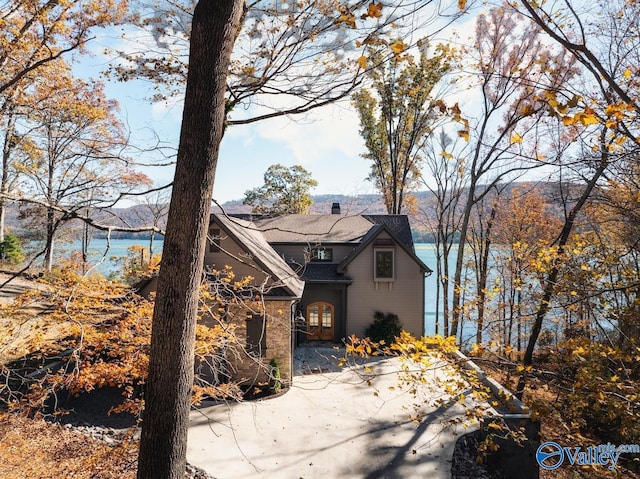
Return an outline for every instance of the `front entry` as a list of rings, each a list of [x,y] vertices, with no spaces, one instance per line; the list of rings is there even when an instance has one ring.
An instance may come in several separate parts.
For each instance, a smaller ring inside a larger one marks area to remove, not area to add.
[[[307,340],[329,341],[333,341],[334,331],[334,307],[332,304],[324,302],[315,302],[307,305],[307,312],[306,316],[307,320]]]

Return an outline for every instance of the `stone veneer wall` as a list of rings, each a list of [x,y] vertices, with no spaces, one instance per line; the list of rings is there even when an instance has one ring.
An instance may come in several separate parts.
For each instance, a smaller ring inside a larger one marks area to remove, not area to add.
[[[236,326],[235,333],[237,344],[229,348],[226,355],[232,379],[242,385],[251,385],[269,382],[271,370],[270,362],[273,358],[277,362],[280,372],[280,379],[283,385],[290,385],[292,377],[292,361],[293,357],[292,344],[291,311],[292,300],[272,301],[266,300],[264,306],[266,317],[266,344],[265,357],[250,357],[244,349],[246,345],[246,325],[247,309],[241,306],[231,307],[228,312],[227,320]],[[204,377],[211,375],[204,373]]]

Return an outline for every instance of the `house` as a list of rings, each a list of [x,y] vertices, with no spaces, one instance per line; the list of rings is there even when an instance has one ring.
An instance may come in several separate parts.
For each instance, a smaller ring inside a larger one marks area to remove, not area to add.
[[[230,218],[220,215],[212,215],[209,227],[209,242],[205,255],[205,268],[209,275],[211,286],[226,289],[226,294],[230,297],[221,315],[223,320],[234,324],[239,347],[234,351],[226,351],[225,368],[228,374],[240,383],[253,384],[273,380],[272,367],[276,366],[283,382],[288,383],[292,377],[293,321],[297,304],[302,300],[304,283],[279,254],[272,249],[260,231],[250,222],[236,218]],[[250,285],[233,290],[223,278],[230,269],[236,281],[251,277]],[[215,375],[220,366],[203,364],[199,374],[207,379],[217,381],[217,377],[207,378],[209,373]],[[225,291],[218,291],[217,296],[225,296]]]
[[[334,204],[331,214],[321,215],[211,215],[209,231],[209,247],[205,257],[205,267],[215,271],[230,265],[237,278],[251,275],[254,286],[260,288],[265,307],[265,322],[262,329],[262,348],[258,348],[265,364],[275,358],[284,381],[291,379],[291,352],[294,347],[303,343],[322,341],[337,343],[353,334],[363,337],[376,311],[396,313],[407,331],[418,337],[424,334],[425,275],[432,272],[415,254],[409,221],[406,215],[342,215],[338,204]],[[260,321],[252,316],[246,323],[247,345],[254,349],[251,328]]]

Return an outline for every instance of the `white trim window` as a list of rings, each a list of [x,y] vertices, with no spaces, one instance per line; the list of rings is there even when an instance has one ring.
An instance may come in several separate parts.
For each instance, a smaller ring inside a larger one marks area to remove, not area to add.
[[[393,282],[395,278],[395,250],[392,248],[374,248],[374,281],[379,282]]]
[[[324,247],[315,247],[311,249],[311,262],[333,262],[333,249]]]

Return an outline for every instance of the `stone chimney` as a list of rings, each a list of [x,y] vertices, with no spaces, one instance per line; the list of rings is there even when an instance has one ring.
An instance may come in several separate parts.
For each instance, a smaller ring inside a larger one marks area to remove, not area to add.
[[[335,201],[332,205],[331,210],[331,214],[335,214],[339,215],[340,213],[340,203],[336,202]]]

